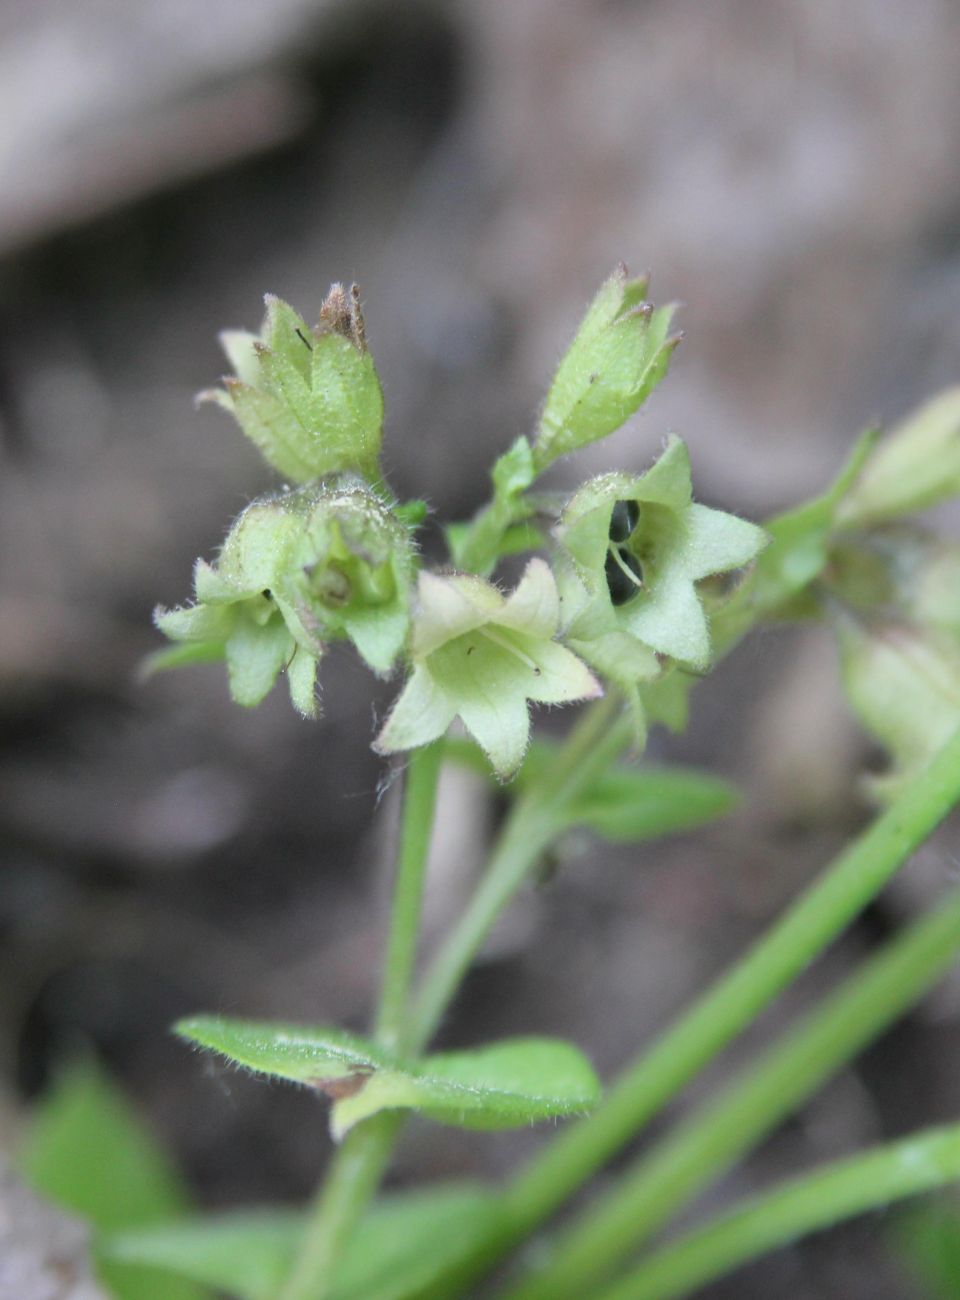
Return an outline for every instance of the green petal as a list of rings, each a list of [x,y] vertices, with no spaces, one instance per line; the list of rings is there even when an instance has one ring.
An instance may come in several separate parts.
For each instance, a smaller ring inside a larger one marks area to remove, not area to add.
[[[540,676],[526,689],[529,699],[543,703],[564,703],[596,698],[603,694],[600,684],[578,656],[556,642],[548,641],[529,645],[529,653],[540,669]]]
[[[304,540],[305,522],[299,504],[301,494],[291,494],[290,499],[280,496],[263,499],[248,506],[233,525],[221,551],[218,568],[221,578],[243,592],[254,593],[270,590],[294,567]]]
[[[657,652],[669,656],[699,671],[707,668],[710,656],[710,641],[707,621],[691,582],[677,568],[661,574],[647,596],[639,599],[620,611],[622,627]]]
[[[375,741],[373,747],[378,753],[389,754],[427,744],[443,735],[457,713],[456,704],[433,679],[425,667],[416,666]]]
[[[728,513],[693,504],[686,515],[687,534],[684,546],[684,565],[691,578],[697,579],[739,568],[752,561],[769,540],[763,530],[755,525]]]
[[[249,593],[243,591],[220,574],[218,570],[202,559],[198,559],[194,566],[194,589],[197,601],[204,604],[228,604],[244,599]]]
[[[393,606],[375,606],[344,610],[342,616],[343,626],[361,656],[374,672],[382,675],[388,673],[402,649],[408,633],[410,619],[408,609],[398,601]]]
[[[159,606],[155,609],[153,617],[156,627],[172,640],[185,642],[224,641],[234,626],[235,612],[224,607],[199,604],[167,610]]]
[[[528,564],[515,590],[508,598],[502,610],[496,616],[496,624],[536,637],[551,638],[556,634],[559,624],[560,609],[557,585],[549,566],[541,558],[533,558]]]
[[[240,621],[227,642],[226,655],[231,695],[235,702],[248,708],[260,703],[270,691],[281,668],[293,653],[294,645],[293,639],[281,619],[275,619],[265,626],[260,626],[244,616]]]
[[[653,679],[661,670],[659,661],[653,650],[626,632],[614,632],[592,639],[570,638],[569,643],[570,647],[603,675],[622,686],[631,685],[639,681]]]
[[[498,695],[478,693],[458,700],[458,712],[467,729],[486,754],[499,777],[507,781],[521,765],[529,740],[530,724],[527,704],[524,695],[515,689]]]
[[[315,718],[319,715],[319,704],[316,692],[316,682],[318,659],[298,645],[286,669],[289,693],[294,706],[304,717]]]
[[[691,470],[688,450],[683,440],[671,435],[664,451],[651,468],[635,480],[635,490],[629,494],[637,500],[660,504],[677,512],[685,511],[691,502],[692,494]]]
[[[481,579],[459,575],[455,578],[445,578],[423,570],[419,577],[417,592],[417,611],[414,624],[413,641],[413,654],[416,659],[424,658],[439,647],[488,621],[492,612],[498,612],[503,606],[503,598],[490,584]]]
[[[243,330],[223,330],[219,335],[219,341],[237,378],[246,385],[257,387],[262,381],[262,373],[255,346],[260,341],[258,336]]]

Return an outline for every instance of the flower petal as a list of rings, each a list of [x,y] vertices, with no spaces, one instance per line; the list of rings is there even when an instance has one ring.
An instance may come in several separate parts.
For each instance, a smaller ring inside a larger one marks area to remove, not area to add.
[[[748,563],[764,548],[768,539],[765,531],[755,525],[728,513],[693,504],[686,517],[687,534],[684,546],[684,565],[689,576],[695,580],[739,568]]]
[[[516,588],[495,620],[497,624],[538,637],[551,638],[556,634],[559,624],[560,607],[557,585],[550,568],[542,558],[535,558],[530,560]]]
[[[562,703],[597,698],[603,694],[601,685],[578,656],[563,646],[553,641],[540,643],[530,648],[530,654],[540,668],[540,675],[526,689],[527,698],[542,703]]]
[[[705,670],[709,664],[710,640],[706,618],[691,581],[674,567],[674,571],[663,574],[645,598],[638,599],[620,611],[622,628],[659,653],[672,657],[698,671]]]
[[[379,753],[387,754],[427,744],[443,735],[457,713],[456,704],[439,684],[437,684],[423,665],[415,667],[403,690],[394,705],[372,748]]]
[[[316,688],[316,679],[319,660],[301,646],[297,646],[286,670],[288,688],[293,705],[304,717],[315,718],[319,715],[319,705]]]
[[[415,659],[421,659],[453,639],[487,622],[491,613],[485,606],[490,603],[489,591],[493,598],[494,609],[499,609],[503,602],[497,590],[481,579],[454,579],[422,571],[419,577],[417,592],[418,612],[414,627],[412,651]]]
[[[260,703],[270,691],[282,666],[293,652],[295,643],[281,618],[275,618],[262,627],[245,616],[240,618],[226,645],[226,655],[231,695],[235,702],[248,708]]]

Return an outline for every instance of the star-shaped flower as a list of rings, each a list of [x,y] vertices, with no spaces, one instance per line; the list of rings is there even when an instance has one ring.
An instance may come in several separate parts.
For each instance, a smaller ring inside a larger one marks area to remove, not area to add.
[[[558,590],[550,568],[542,559],[532,559],[509,598],[482,578],[465,575],[443,576],[424,571],[420,574],[411,650],[414,669],[373,747],[385,754],[417,747],[441,737],[457,715],[488,756],[499,777],[506,780],[520,767],[529,738],[528,700],[544,703],[565,703],[601,695],[599,683],[576,655],[555,641],[560,619]]]
[[[179,645],[153,657],[152,668],[226,658],[232,696],[240,705],[255,706],[266,696],[284,667],[294,705],[308,717],[316,714],[315,676],[326,641],[349,638],[374,672],[387,673],[401,649],[408,633],[413,561],[409,530],[377,494],[352,476],[340,476],[291,492],[278,494],[253,502],[235,522],[214,567],[200,559],[195,566],[195,605],[155,612],[156,626]]]
[[[660,458],[644,475],[606,474],[585,484],[568,503],[558,530],[559,541],[572,560],[581,586],[568,602],[567,638],[583,654],[585,642],[600,642],[617,658],[617,633],[699,673],[708,667],[710,656],[709,626],[695,585],[702,578],[739,568],[753,559],[767,541],[762,529],[735,516],[693,503],[689,456],[684,442],[672,437]]]

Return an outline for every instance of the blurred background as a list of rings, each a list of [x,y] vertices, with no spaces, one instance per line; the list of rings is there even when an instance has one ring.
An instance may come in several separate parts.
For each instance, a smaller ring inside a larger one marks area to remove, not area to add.
[[[653,298],[682,300],[685,341],[661,390],[626,430],[561,469],[559,484],[610,464],[643,468],[671,429],[689,441],[699,499],[758,519],[819,489],[869,420],[893,421],[957,374],[960,334],[960,10],[951,0],[716,0],[501,0],[392,4],[361,0],[0,0],[0,1137],[12,1145],[26,1109],[72,1052],[94,1049],[178,1157],[203,1205],[304,1198],[330,1150],[316,1099],[202,1063],[167,1034],[173,1018],[196,1009],[363,1026],[376,984],[394,795],[368,742],[391,692],[342,652],[324,661],[322,724],[298,720],[279,691],[253,714],[230,705],[221,669],[197,669],[137,684],[137,664],[156,644],[150,609],[188,597],[192,558],[213,553],[233,516],[271,477],[228,420],[192,399],[223,372],[217,329],[259,325],[264,291],[279,293],[312,319],[331,280],[358,280],[388,406],[386,466],[400,496],[425,495],[443,519],[468,514],[485,498],[489,460],[531,424],[557,359],[595,287],[619,260],[654,273]],[[442,1032],[448,1046],[527,1031],[570,1035],[609,1076],[761,928],[868,815],[857,777],[872,757],[843,708],[829,633],[816,630],[755,635],[700,689],[685,737],[654,736],[653,755],[703,765],[742,783],[744,809],[706,832],[628,851],[574,844],[548,883],[528,893],[499,929]],[[714,1206],[791,1168],[958,1113],[960,985],[941,990],[709,1196]],[[918,1294],[879,1216],[758,1263],[708,1295],[900,1299]],[[926,848],[881,902],[752,1035],[754,1046],[957,874],[957,827]],[[498,810],[483,787],[464,775],[445,781],[427,930],[434,936],[463,895]],[[543,1138],[540,1132],[478,1137],[412,1124],[392,1180],[505,1173]]]

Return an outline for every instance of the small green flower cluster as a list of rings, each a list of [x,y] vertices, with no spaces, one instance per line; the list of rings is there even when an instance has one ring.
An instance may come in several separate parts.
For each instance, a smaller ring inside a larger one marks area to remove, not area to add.
[[[711,662],[711,637],[701,580],[747,566],[765,545],[765,533],[751,523],[693,502],[688,449],[675,437],[645,474],[610,473],[591,479],[565,501],[530,490],[552,462],[614,432],[637,410],[664,374],[680,336],[669,332],[674,308],[649,304],[646,279],[631,279],[622,266],[601,287],[555,374],[533,438],[519,438],[492,468],[492,500],[473,520],[448,528],[451,566],[437,571],[422,566],[413,539],[419,503],[400,505],[389,490],[379,463],[383,418],[382,392],[368,349],[357,289],[333,285],[313,329],[287,304],[270,297],[260,335],[229,331],[221,338],[236,375],[206,397],[228,410],[274,468],[294,485],[254,501],[235,522],[214,565],[196,562],[193,605],[156,613],[158,627],[177,644],[153,657],[158,667],[225,658],[233,698],[243,706],[259,703],[284,671],[295,706],[307,716],[317,713],[316,674],[326,644],[349,639],[373,671],[385,676],[403,661],[407,679],[374,745],[386,755],[435,741],[458,716],[503,780],[515,773],[529,740],[529,702],[560,704],[589,699],[612,687],[632,706],[639,738],[647,716],[670,720],[670,675],[704,673]],[[527,549],[534,552],[510,595],[490,580],[501,558]]]

